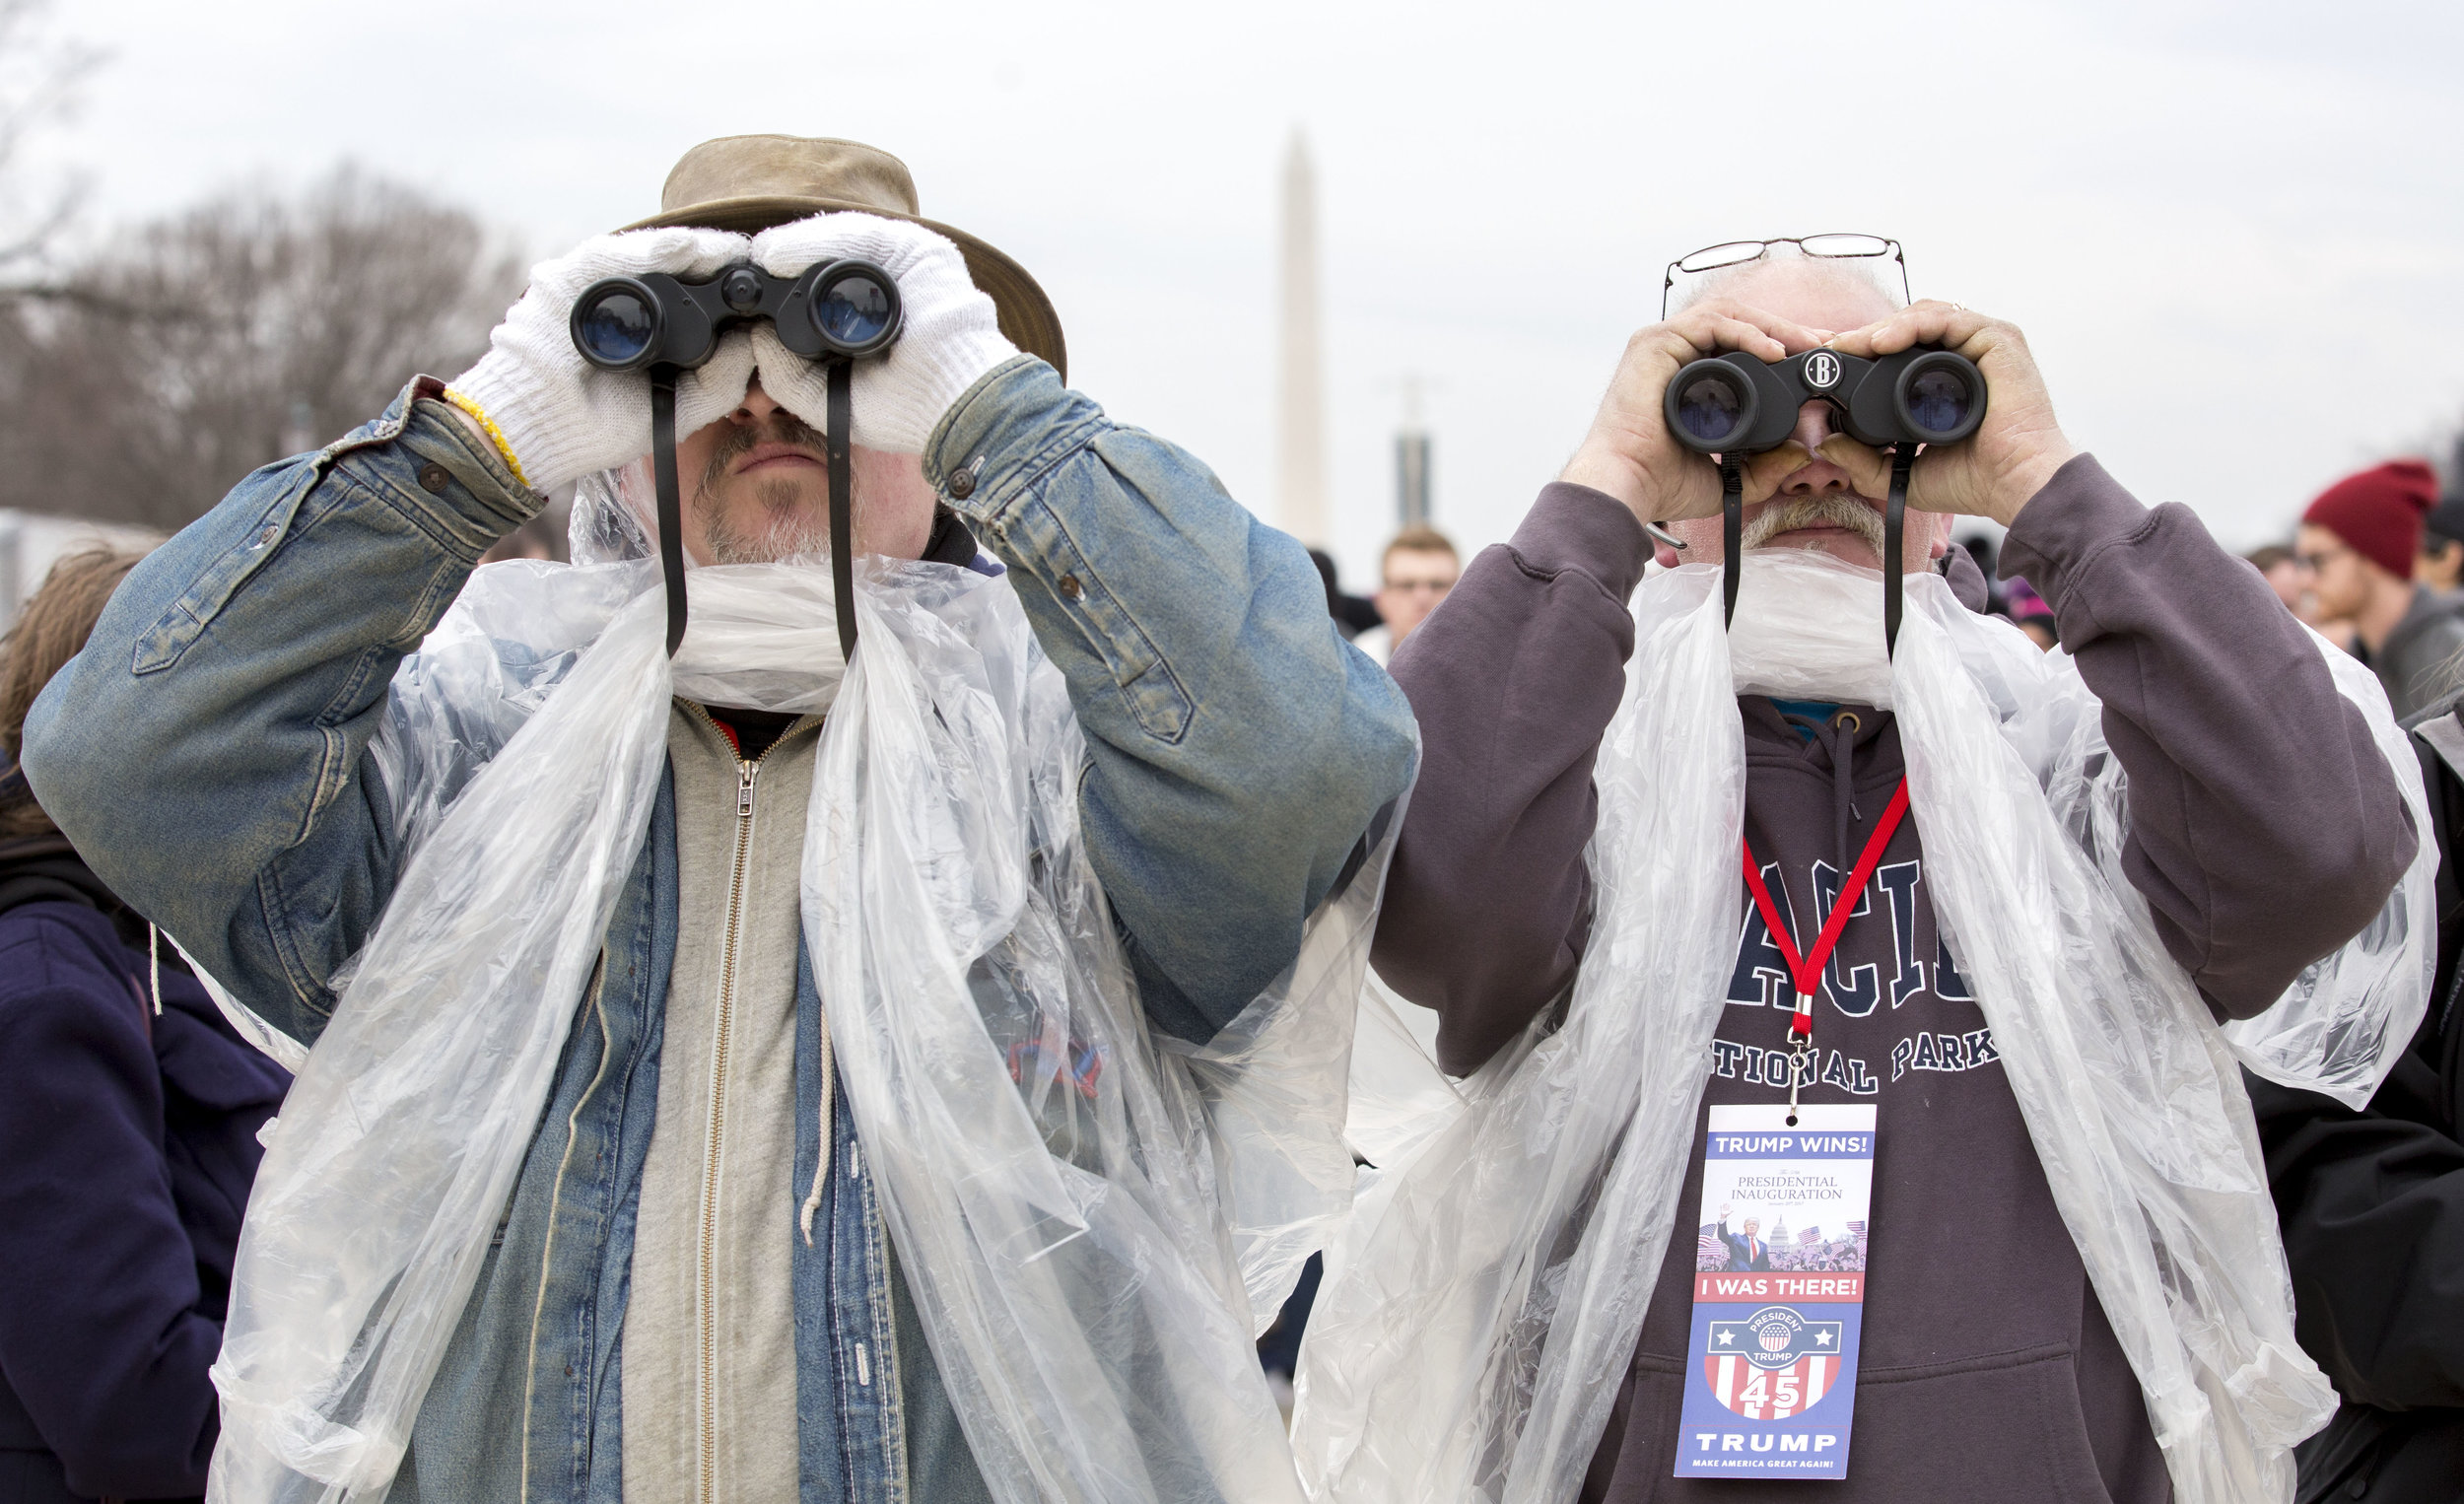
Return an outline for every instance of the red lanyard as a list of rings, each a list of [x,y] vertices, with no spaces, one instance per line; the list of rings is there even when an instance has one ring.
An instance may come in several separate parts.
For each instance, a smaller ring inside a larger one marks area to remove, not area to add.
[[[1848,918],[1866,888],[1908,806],[1907,783],[1903,776],[1809,953],[1801,956],[1760,873],[1748,842],[1744,845],[1745,877],[1771,938],[1786,962],[1798,997],[1789,1032],[1798,1059],[1810,1057],[1813,1003],[1824,969],[1843,931]],[[1796,1104],[1796,1090],[1805,1068],[1791,1062],[1792,1114]]]

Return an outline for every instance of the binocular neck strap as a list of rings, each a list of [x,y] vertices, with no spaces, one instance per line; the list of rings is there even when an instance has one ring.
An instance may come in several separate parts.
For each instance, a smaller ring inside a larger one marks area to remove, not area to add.
[[[1912,442],[1893,444],[1891,452],[1891,475],[1884,515],[1883,581],[1886,655],[1895,654],[1895,645],[1902,617],[1904,517],[1907,491],[1917,447]]]
[[[1884,514],[1883,580],[1886,651],[1893,653],[1902,617],[1903,585],[1900,562],[1903,553],[1906,496],[1917,447],[1914,444],[1893,444],[1891,477]],[[1742,578],[1742,461],[1725,454],[1720,461],[1723,495],[1724,581],[1724,625],[1732,622]]]
[[[680,500],[675,449],[675,374],[672,368],[655,368],[651,375],[651,412],[657,522],[666,610],[665,651],[671,659],[680,646],[687,620],[685,573],[681,547]]]
[[[844,663],[852,663],[857,634],[852,574],[852,360],[834,359],[826,365],[827,396],[825,443],[829,498],[834,599]]]
[[[827,367],[827,421],[825,431],[835,602],[843,658],[852,661],[856,636],[852,570],[852,362],[834,359]],[[662,367],[651,375],[652,446],[660,558],[666,607],[665,652],[672,658],[680,646],[689,617],[681,540],[681,508],[676,456],[674,371]]]
[[[1742,457],[1724,454],[1718,462],[1723,487],[1724,597],[1724,628],[1732,622],[1742,580]]]

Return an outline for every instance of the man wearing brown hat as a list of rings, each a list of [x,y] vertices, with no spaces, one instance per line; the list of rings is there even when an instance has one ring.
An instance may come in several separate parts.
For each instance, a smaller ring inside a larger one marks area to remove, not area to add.
[[[2445,687],[2440,671],[2464,646],[2464,613],[2455,601],[2414,581],[2426,516],[2438,497],[2435,474],[2420,460],[2402,458],[2346,477],[2325,490],[2303,513],[2296,551],[2313,572],[2320,616],[2354,622],[2359,653],[2376,672],[2400,720],[2438,697]]]
[[[868,777],[824,731],[840,640],[795,620],[795,712],[682,648],[654,784],[637,792],[648,834],[614,851],[604,926],[542,942],[581,991],[554,996],[510,950],[458,992],[437,983],[436,1017],[536,1005],[556,1027],[524,1146],[469,1128],[463,1109],[383,1113],[389,1071],[452,1041],[424,1035],[366,1075],[319,1086],[319,1069],[380,1004],[458,965],[447,923],[419,965],[387,964],[389,935],[429,913],[481,928],[592,861],[588,843],[510,854],[523,865],[495,901],[458,896],[501,872],[434,873],[461,813],[637,618],[621,613],[574,658],[527,620],[479,624],[489,693],[448,706],[463,794],[423,792],[414,706],[448,674],[455,597],[552,601],[562,567],[514,563],[471,581],[478,555],[577,480],[577,555],[640,559],[651,404],[644,377],[585,365],[568,328],[576,297],[608,275],[706,278],[746,261],[782,277],[842,257],[870,261],[897,281],[905,332],[852,376],[855,551],[884,557],[858,601],[963,595],[1033,629],[1025,652],[983,658],[914,733],[982,742],[1020,656],[1057,665],[1079,737],[978,802],[1060,797],[1073,826],[986,857],[980,830],[923,821],[913,910],[969,862],[1088,863],[1109,931],[962,945],[949,968],[972,1011],[948,1037],[970,1070],[1010,1000],[1082,952],[1116,959],[1070,988],[1134,987],[1130,1040],[1024,1039],[998,1091],[887,1109],[1001,1129],[1009,1080],[1034,1112],[1089,1112],[1088,1133],[1169,1133],[1119,1118],[1124,1080],[1167,1074],[1274,991],[1334,898],[1375,889],[1356,875],[1416,756],[1408,710],[1391,682],[1338,641],[1306,551],[1252,519],[1198,462],[1065,388],[1060,322],[1031,276],[985,241],[921,217],[905,166],[856,143],[758,135],[704,143],[669,175],[659,215],[540,266],[480,363],[449,386],[421,376],[382,417],[323,450],[260,471],[138,570],[28,722],[28,777],[99,869],[245,1005],[296,1041],[317,1042],[269,1156],[304,1199],[359,1196],[322,1242],[281,1225],[260,1195],[234,1308],[280,1311],[288,1287],[341,1292],[226,1347],[221,1498],[290,1497],[336,1481],[405,1500],[929,1501],[1049,1496],[1259,1497],[1244,1469],[1291,1481],[1262,1379],[1186,1354],[1248,1348],[1247,1313],[1213,1309],[1193,1335],[1151,1329],[1241,1290],[1241,1275],[1127,1256],[1108,1280],[1074,1272],[1089,1244],[1178,1249],[1131,1184],[1084,1143],[918,1179],[881,1105],[872,1041],[846,1038],[848,949],[816,944],[812,840],[832,770]],[[769,581],[829,547],[828,383],[762,324],[676,379],[675,448],[694,605],[719,621],[731,581]],[[504,1153],[510,1191],[473,1196],[475,1237],[400,1210],[424,1141],[457,1165]],[[1064,1346],[1095,1366],[1049,1369],[1063,1406],[1081,1401],[1067,1374],[1098,1372],[1111,1390],[1085,1434],[1053,1435],[1015,1379]],[[1023,1280],[1050,1269],[1050,1311],[1008,1311],[945,1260],[954,1245]],[[396,1308],[432,1267],[449,1297],[415,1302],[436,1352],[387,1367],[415,1339]],[[1193,1373],[1251,1427],[1188,1437]],[[1050,1351],[951,1339],[964,1324],[1065,1337]],[[1011,1234],[972,1223],[991,1196],[1036,1208]],[[949,1211],[959,1244],[910,1241],[928,1211]],[[591,777],[597,744],[563,748],[576,779]],[[384,1236],[413,1245],[392,1265],[370,1251]]]

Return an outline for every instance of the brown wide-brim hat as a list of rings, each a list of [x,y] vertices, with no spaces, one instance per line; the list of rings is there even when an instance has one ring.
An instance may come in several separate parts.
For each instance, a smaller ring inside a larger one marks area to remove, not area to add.
[[[854,211],[909,221],[946,237],[960,248],[975,286],[994,302],[1001,333],[1019,348],[1048,362],[1066,380],[1065,346],[1057,313],[1033,276],[1009,256],[969,233],[922,216],[912,175],[900,160],[875,148],[846,140],[776,135],[744,135],[713,139],[691,149],[668,174],[661,193],[661,212],[624,229],[693,226],[749,234],[823,212]]]

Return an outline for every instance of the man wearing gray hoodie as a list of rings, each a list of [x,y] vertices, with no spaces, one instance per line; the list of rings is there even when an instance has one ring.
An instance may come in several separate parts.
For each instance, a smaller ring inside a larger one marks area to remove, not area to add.
[[[2019,330],[1948,304],[1906,307],[1838,263],[1764,258],[1728,274],[1710,297],[1633,337],[1586,443],[1506,544],[1482,553],[1392,664],[1423,730],[1423,767],[1392,871],[1373,961],[1398,992],[1439,1013],[1441,1065],[1472,1073],[1565,992],[1587,956],[1593,892],[1584,853],[1598,815],[1592,771],[1635,644],[1627,603],[1656,548],[1645,524],[1666,521],[1690,564],[1722,560],[1718,475],[1664,432],[1661,395],[1683,363],[1728,349],[1769,360],[1823,344],[1871,358],[1928,342],[1962,352],[1984,371],[1992,404],[1974,440],[1928,454],[1915,468],[1902,571],[1947,567],[1954,592],[1981,608],[1985,581],[1947,541],[1952,513],[1988,515],[2011,528],[2000,569],[2037,584],[2103,711],[2104,734],[2129,776],[2132,828],[2121,865],[2217,1017],[2251,1016],[2376,914],[2416,847],[2393,776],[2311,642],[2256,574],[2219,547],[2183,507],[2146,508],[2064,438]],[[1846,923],[1816,999],[1818,1063],[1802,1099],[1879,1107],[1863,1343],[1850,1474],[1821,1492],[1831,1504],[1922,1498],[2165,1501],[2173,1490],[2140,1390],[2063,1223],[1985,1018],[1937,928],[1917,822],[1902,821]],[[1807,947],[1904,774],[1899,732],[1888,712],[1747,696],[1737,701],[1746,739],[1745,837],[1798,946]],[[1696,1249],[1673,1238],[1584,1493],[1611,1501],[1804,1499],[1796,1481],[1673,1478]],[[1744,546],[1814,548],[1870,568],[1882,566],[1887,460],[1834,433],[1827,404],[1809,402],[1791,442],[1746,465]],[[1788,963],[1748,902],[1699,1110],[1788,1101]],[[1677,1224],[1690,1227],[1703,1193],[1699,1156],[1678,1190]]]

